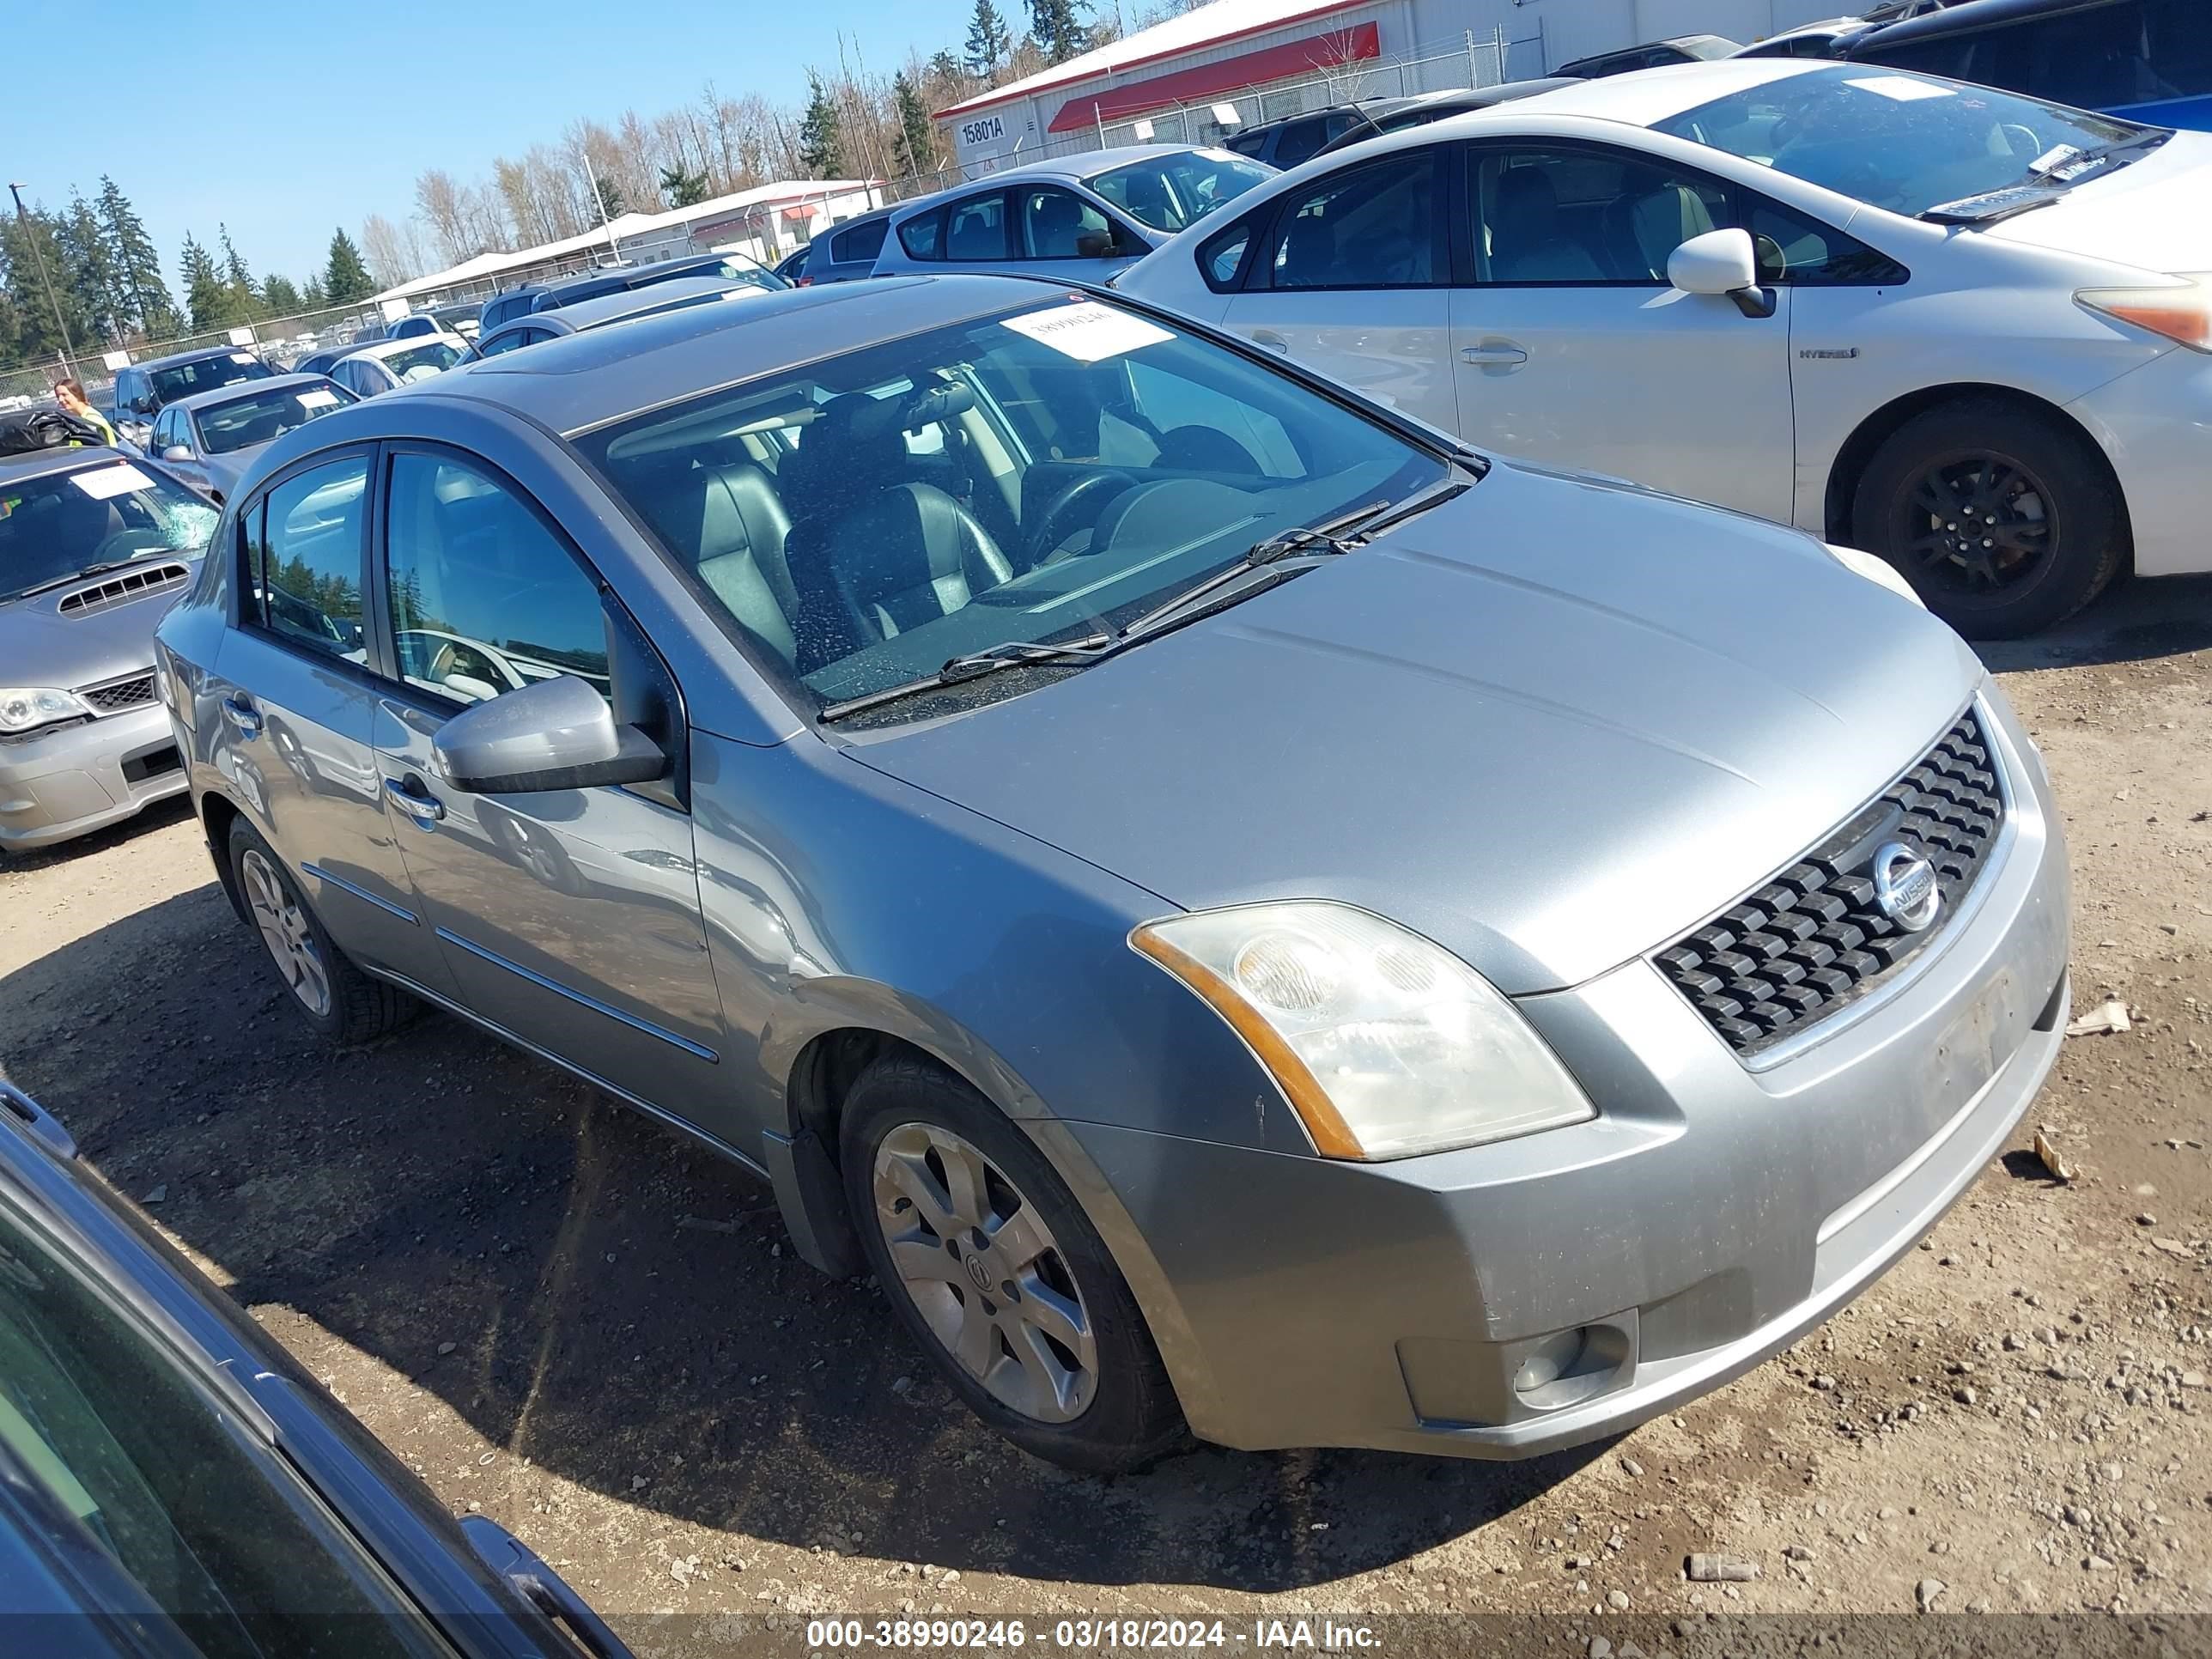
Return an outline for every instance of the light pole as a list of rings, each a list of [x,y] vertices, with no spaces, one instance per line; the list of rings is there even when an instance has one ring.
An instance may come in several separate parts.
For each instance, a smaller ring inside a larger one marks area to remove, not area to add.
[[[617,264],[621,263],[621,254],[607,210],[603,194],[600,190],[587,152],[584,152],[580,146],[579,151],[606,234],[611,259]]]
[[[31,227],[21,194],[22,183],[11,181],[9,186],[19,222],[31,247],[61,336],[62,343],[61,359],[68,374],[74,379],[76,372],[70,356],[71,343],[63,313],[46,266],[35,233]]]

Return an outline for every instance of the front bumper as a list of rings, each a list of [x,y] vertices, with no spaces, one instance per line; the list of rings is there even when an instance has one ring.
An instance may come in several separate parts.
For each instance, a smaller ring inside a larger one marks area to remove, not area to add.
[[[1890,988],[1817,1028],[1808,1045],[1760,1069],[1747,1068],[1646,962],[1522,1005],[1601,1106],[1595,1121],[1486,1147],[1368,1166],[1186,1141],[1106,1126],[1066,1125],[1117,1197],[1159,1271],[1141,1277],[1174,1306],[1150,1311],[1195,1431],[1242,1449],[1341,1444],[1492,1458],[1524,1456],[1617,1433],[1746,1370],[1826,1317],[1914,1245],[2002,1146],[2055,1060],[2067,1006],[2069,877],[2047,779],[2009,712],[1993,694],[1985,707],[2012,796],[2004,838],[1960,913]]]
[[[187,787],[167,710],[155,702],[125,712],[0,744],[0,848],[16,852],[33,849],[92,831],[129,817],[153,802],[181,792]]]

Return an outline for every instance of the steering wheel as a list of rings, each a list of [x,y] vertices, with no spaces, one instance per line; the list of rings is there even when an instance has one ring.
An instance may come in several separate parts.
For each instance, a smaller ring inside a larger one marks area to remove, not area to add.
[[[1079,510],[1108,489],[1116,494],[1133,486],[1135,480],[1128,474],[1115,470],[1085,473],[1053,496],[1039,516],[1036,529],[1028,538],[1027,561],[1030,568],[1043,564],[1060,547],[1064,533],[1063,520],[1073,520]]]

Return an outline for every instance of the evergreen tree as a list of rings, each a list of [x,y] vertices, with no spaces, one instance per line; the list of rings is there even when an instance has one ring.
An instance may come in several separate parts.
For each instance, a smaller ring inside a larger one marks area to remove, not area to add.
[[[131,204],[110,176],[103,175],[97,210],[109,261],[121,286],[129,291],[131,315],[137,325],[149,338],[161,338],[176,332],[176,309],[163,277],[158,253]]]
[[[222,255],[222,271],[224,282],[231,289],[240,316],[247,319],[259,313],[261,303],[260,291],[228,235],[227,225],[219,222],[219,240]]]
[[[180,257],[180,283],[193,331],[201,332],[226,329],[240,323],[237,297],[208,251],[187,232]]]
[[[994,82],[996,72],[1012,46],[1011,31],[992,0],[977,0],[966,40],[965,64],[972,73]]]
[[[935,171],[936,159],[933,130],[926,105],[903,70],[895,76],[892,87],[897,128],[894,148],[896,161],[908,176]]]
[[[1088,0],[1027,0],[1031,18],[1031,35],[1048,64],[1059,65],[1090,48],[1090,33],[1077,16],[1079,10],[1089,10]]]
[[[659,173],[659,188],[668,207],[673,209],[690,207],[708,200],[711,194],[711,187],[705,172],[689,172],[679,163],[662,167]]]
[[[324,280],[320,276],[308,277],[301,289],[300,300],[304,309],[310,312],[325,308],[329,303]]]
[[[358,247],[341,228],[334,231],[322,283],[325,303],[334,306],[349,304],[372,297],[377,289],[362,261]]]
[[[842,177],[844,168],[839,117],[836,103],[824,88],[818,76],[809,71],[810,97],[799,126],[799,153],[802,162],[817,178]]]
[[[88,322],[92,337],[87,345],[102,341],[112,345],[121,339],[132,307],[126,289],[118,282],[99,223],[82,196],[73,195],[70,211],[55,221],[55,234],[64,269],[55,274],[58,283],[67,289]]]
[[[288,318],[297,315],[305,308],[300,291],[289,279],[280,275],[272,274],[264,282],[262,296],[266,313],[272,318]]]
[[[70,274],[54,216],[34,208],[20,219],[11,212],[0,215],[0,278],[15,298],[15,330],[14,338],[0,343],[9,356],[51,356],[70,343],[81,349],[95,343],[93,327],[68,280]],[[58,301],[67,331],[66,340],[54,313]],[[50,280],[55,292],[50,296],[46,289]]]

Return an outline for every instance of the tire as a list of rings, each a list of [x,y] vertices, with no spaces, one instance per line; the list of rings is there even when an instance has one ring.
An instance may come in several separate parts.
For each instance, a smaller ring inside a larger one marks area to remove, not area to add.
[[[264,961],[290,994],[288,1000],[295,1012],[325,1039],[342,1048],[368,1042],[400,1026],[419,1012],[420,1003],[403,991],[362,974],[337,947],[281,860],[243,817],[234,818],[228,832],[228,850],[233,877],[263,947]]]
[[[1020,1130],[966,1084],[924,1061],[897,1057],[875,1062],[855,1081],[846,1099],[839,1139],[845,1194],[866,1254],[899,1319],[955,1392],[992,1428],[1036,1457],[1093,1475],[1135,1472],[1191,1442],[1178,1402],[1139,1309],[1097,1232],[1048,1161]],[[945,1160],[975,1153],[984,1176],[965,1212],[988,1219],[991,1231],[957,1226],[963,1189]],[[1048,1247],[1024,1264],[1040,1235]],[[980,1372],[961,1352],[982,1358]]]
[[[2014,638],[2051,627],[2087,606],[2120,570],[2130,547],[2126,513],[2117,484],[2091,444],[2056,418],[1998,399],[1971,398],[1928,410],[1907,421],[1876,450],[1857,484],[1852,504],[1853,541],[1897,567],[1934,612],[1971,639]]]

